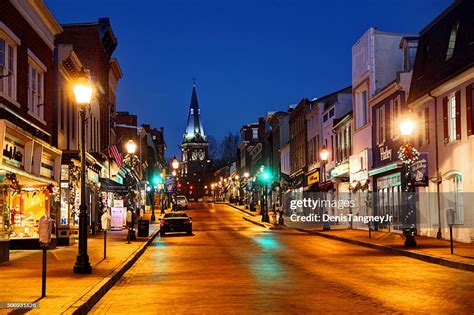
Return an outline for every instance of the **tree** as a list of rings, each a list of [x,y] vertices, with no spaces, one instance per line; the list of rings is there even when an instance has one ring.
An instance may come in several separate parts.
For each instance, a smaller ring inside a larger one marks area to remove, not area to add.
[[[221,155],[221,160],[225,162],[231,162],[236,160],[236,154],[237,148],[239,144],[240,137],[238,133],[234,134],[230,132],[225,136],[221,142],[221,146],[220,147],[222,148]]]
[[[217,140],[214,136],[210,135],[208,135],[207,138],[207,140],[209,144],[208,150],[208,154],[211,160],[218,160],[220,159],[219,140]]]

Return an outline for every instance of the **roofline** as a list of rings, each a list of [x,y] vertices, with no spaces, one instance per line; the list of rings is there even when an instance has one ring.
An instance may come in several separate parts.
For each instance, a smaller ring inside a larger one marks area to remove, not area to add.
[[[449,6],[440,13],[433,19],[422,29],[420,30],[419,34],[422,35],[426,33],[432,29],[435,25],[447,15],[456,7],[463,1],[460,0],[454,0]]]
[[[316,99],[314,102],[319,102],[326,98],[335,94],[337,94],[345,90],[350,88],[351,90],[351,92],[347,94],[352,94],[352,85],[348,85],[350,86],[347,86],[331,93],[325,95]]]

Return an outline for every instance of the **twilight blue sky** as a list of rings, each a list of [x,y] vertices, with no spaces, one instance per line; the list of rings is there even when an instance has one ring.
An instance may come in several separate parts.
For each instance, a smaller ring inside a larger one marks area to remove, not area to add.
[[[45,0],[60,23],[96,21],[100,17],[109,17],[119,44],[115,54],[124,72],[124,77],[119,84],[117,103],[118,110],[131,112],[138,115],[140,123],[148,123],[155,127],[164,126],[169,155],[176,154],[184,131],[191,94],[193,75],[195,77],[205,132],[220,138],[229,131],[238,131],[243,124],[255,121],[269,111],[283,109],[305,97],[311,98],[324,95],[350,84],[351,78],[351,46],[369,27],[374,26],[384,31],[416,34],[453,0],[362,0],[358,1],[286,0],[140,0]]]

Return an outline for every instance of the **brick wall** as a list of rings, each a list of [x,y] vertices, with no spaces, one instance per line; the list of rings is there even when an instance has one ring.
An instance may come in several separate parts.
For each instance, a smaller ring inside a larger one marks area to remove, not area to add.
[[[17,101],[20,105],[20,108],[10,102],[2,97],[0,97],[0,102],[4,104],[27,120],[32,122],[40,127],[49,133],[52,133],[52,104],[53,98],[52,94],[53,90],[53,51],[37,33],[9,1],[0,1],[0,19],[21,41],[21,45],[17,47]],[[35,117],[28,114],[28,50],[29,48],[46,67],[47,71],[44,75],[44,119],[45,123],[38,120]]]

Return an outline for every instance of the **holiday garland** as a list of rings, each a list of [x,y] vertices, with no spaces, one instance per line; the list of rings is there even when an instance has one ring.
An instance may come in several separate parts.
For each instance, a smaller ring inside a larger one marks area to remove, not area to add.
[[[406,143],[402,145],[398,151],[398,157],[403,163],[408,164],[412,164],[417,161],[419,160],[420,154],[414,147],[412,143]]]

